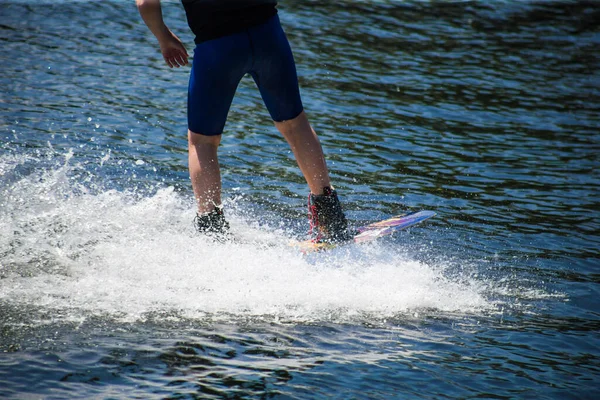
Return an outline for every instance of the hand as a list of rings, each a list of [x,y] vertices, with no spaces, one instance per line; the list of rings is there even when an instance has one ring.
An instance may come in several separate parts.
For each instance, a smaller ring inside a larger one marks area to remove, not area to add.
[[[170,31],[159,41],[161,52],[165,61],[170,68],[183,66],[188,64],[188,54],[183,44],[179,38]]]

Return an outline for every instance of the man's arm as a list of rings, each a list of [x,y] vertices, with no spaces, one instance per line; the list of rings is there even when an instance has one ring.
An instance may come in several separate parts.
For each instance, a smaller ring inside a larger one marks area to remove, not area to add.
[[[163,20],[160,0],[136,0],[137,7],[142,18],[150,30],[158,40],[163,57],[169,67],[178,67],[188,64],[188,54],[184,46],[178,37],[169,30]]]

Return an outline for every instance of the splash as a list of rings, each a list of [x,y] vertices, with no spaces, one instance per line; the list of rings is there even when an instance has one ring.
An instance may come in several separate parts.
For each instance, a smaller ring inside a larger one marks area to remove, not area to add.
[[[63,310],[54,317],[107,315],[134,321],[153,313],[165,313],[191,318],[229,319],[266,316],[289,321],[343,321],[391,317],[405,313],[417,313],[421,310],[467,313],[478,312],[495,307],[483,294],[485,285],[473,279],[449,279],[444,273],[445,265],[433,265],[413,259],[383,244],[348,246],[327,253],[304,256],[288,244],[293,233],[280,228],[276,216],[271,216],[271,222],[259,221],[233,200],[226,204],[232,229],[238,240],[231,243],[215,243],[194,233],[191,223],[192,201],[172,188],[158,185],[146,192],[103,189],[102,179],[86,171],[85,165],[73,164],[73,153],[69,152],[59,158],[51,157],[51,166],[39,167],[40,158],[0,155],[0,171],[4,172],[0,181],[0,303],[41,307],[46,310]],[[112,161],[105,156],[100,162],[107,164]],[[15,173],[21,169],[28,173]]]

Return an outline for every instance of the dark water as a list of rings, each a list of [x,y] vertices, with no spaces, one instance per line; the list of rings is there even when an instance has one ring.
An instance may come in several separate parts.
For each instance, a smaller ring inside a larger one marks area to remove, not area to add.
[[[305,204],[307,190],[287,147],[272,126],[250,78],[242,82],[229,117],[221,149],[226,211],[241,244],[214,244],[192,234],[193,201],[186,170],[186,91],[189,68],[169,71],[131,1],[35,2],[0,1],[0,388],[1,398],[574,398],[596,398],[600,383],[599,244],[600,4],[596,2],[512,2],[282,1],[279,13],[294,50],[307,111],[323,143],[334,180],[350,218],[357,224],[414,209],[433,209],[439,214],[431,223],[370,245],[345,247],[326,254],[304,257],[288,246],[290,238],[301,238],[306,229]],[[163,10],[168,23],[192,51],[193,40],[178,2],[166,2]]]

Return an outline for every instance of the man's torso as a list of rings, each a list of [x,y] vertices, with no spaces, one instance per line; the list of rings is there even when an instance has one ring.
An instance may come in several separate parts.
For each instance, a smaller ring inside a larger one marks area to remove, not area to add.
[[[181,0],[186,12],[188,23],[192,31],[196,36],[195,42],[198,43],[245,30],[250,27],[266,22],[270,18],[277,13],[277,0]]]

